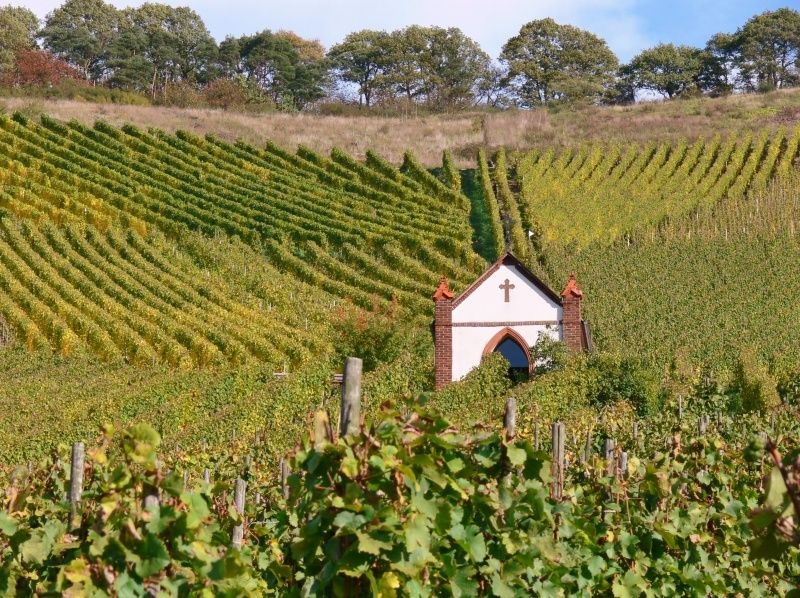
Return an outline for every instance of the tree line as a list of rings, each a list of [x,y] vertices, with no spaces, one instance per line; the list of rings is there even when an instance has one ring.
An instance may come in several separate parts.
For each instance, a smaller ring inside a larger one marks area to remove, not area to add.
[[[503,47],[496,61],[458,28],[411,26],[391,32],[372,30],[355,31],[327,50],[319,41],[305,39],[293,32],[268,30],[215,42],[199,14],[189,8],[148,2],[136,8],[119,9],[101,0],[67,0],[41,22],[28,8],[0,7],[0,81],[5,87],[56,86],[66,79],[76,83],[144,93],[156,102],[177,103],[189,97],[219,107],[264,107],[299,111],[322,101],[339,101],[369,107],[423,106],[439,112],[481,105],[527,108],[557,104],[608,104],[633,102],[644,91],[670,98],[773,90],[800,85],[800,11],[784,8],[755,15],[733,33],[715,33],[702,48],[664,43],[642,51],[623,65],[602,38],[588,31],[547,18],[528,22]]]

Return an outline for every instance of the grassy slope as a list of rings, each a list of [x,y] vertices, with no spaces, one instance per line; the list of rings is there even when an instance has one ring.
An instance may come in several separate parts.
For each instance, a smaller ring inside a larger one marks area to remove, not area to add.
[[[543,110],[499,113],[462,113],[451,115],[400,118],[319,116],[305,113],[296,115],[281,114],[253,115],[221,111],[102,104],[18,98],[0,98],[0,107],[9,111],[20,110],[31,115],[45,113],[62,120],[76,119],[88,125],[99,118],[117,125],[131,123],[144,128],[155,127],[169,131],[181,129],[200,134],[212,133],[226,140],[242,139],[261,146],[268,138],[289,149],[302,144],[325,154],[337,146],[357,157],[362,157],[367,149],[373,149],[399,165],[404,151],[411,149],[427,167],[439,166],[442,150],[450,149],[462,167],[471,166],[477,148],[486,142],[489,146],[519,149],[534,146],[569,146],[589,140],[616,140],[642,143],[656,139],[694,138],[749,129],[790,125],[800,119],[800,88],[764,94],[712,99],[705,98],[619,107],[597,107],[549,112]]]
[[[800,342],[800,304],[793,299],[800,293],[800,276],[795,265],[800,262],[800,246],[796,232],[800,209],[800,176],[796,173],[776,182],[769,188],[746,199],[723,201],[711,211],[671,224],[667,229],[638,236],[633,242],[595,243],[581,249],[552,247],[547,257],[551,270],[563,279],[569,271],[576,271],[585,291],[585,316],[591,321],[596,344],[604,349],[652,357],[663,364],[682,351],[692,362],[707,361],[717,366],[731,363],[745,346],[755,347],[764,356],[785,364],[798,363]]]
[[[103,364],[81,355],[68,360],[41,354],[25,354],[13,349],[0,353],[0,373],[5,382],[0,390],[0,408],[18,415],[1,429],[0,455],[17,462],[35,453],[40,454],[60,441],[91,436],[100,421],[122,422],[145,419],[156,423],[167,435],[168,446],[190,449],[204,440],[227,441],[234,432],[246,439],[267,428],[271,433],[275,447],[285,448],[303,428],[308,410],[335,395],[325,379],[331,364],[317,363],[318,367],[305,370],[293,385],[275,384],[269,372],[253,365],[235,372],[225,368],[178,372],[159,366],[133,369],[117,363]],[[772,334],[771,329],[800,318],[786,303],[786,288],[796,295],[795,284],[781,284],[787,258],[800,260],[800,253],[787,238],[778,236],[770,223],[797,221],[779,209],[777,215],[763,220],[758,234],[724,243],[716,236],[705,241],[674,238],[668,242],[661,238],[629,248],[618,245],[588,248],[576,255],[568,250],[548,255],[554,280],[561,280],[569,270],[576,269],[587,290],[586,309],[598,337],[608,348],[631,347],[640,352],[650,351],[652,341],[665,344],[670,350],[691,344],[703,355],[703,344],[712,339],[714,351],[741,340],[778,344],[800,340]],[[489,118],[490,143],[502,142],[503,127],[518,124],[525,137],[507,137],[514,143],[567,143],[566,139],[546,132],[573,130],[585,136],[615,134],[637,140],[646,133],[667,138],[680,134],[707,133],[710,126],[729,131],[740,126],[776,125],[786,102],[796,102],[799,95],[786,93],[740,98],[555,114],[535,113],[501,115]],[[288,314],[283,280],[259,271],[252,249],[242,245],[233,250],[225,238],[205,239],[198,236],[181,242],[195,264],[224,278],[237,300],[282,298],[281,314]],[[410,380],[424,370],[428,361],[382,376],[378,385],[385,389],[370,396],[413,394],[416,382]],[[173,111],[171,124],[142,122],[164,113],[156,108],[135,116],[143,126],[184,127],[186,114]],[[619,123],[600,126],[601,117],[611,123],[618,117],[630,123],[661,114],[653,130],[643,132],[633,124],[619,130]],[[747,279],[753,300],[747,311],[730,312],[740,301],[738,281]],[[708,313],[709,297],[716,298],[715,310],[734,314],[718,326],[716,316],[698,322],[698,315]],[[642,303],[648,308],[632,314],[629,310],[638,303],[630,299],[644,293],[661,299]],[[668,299],[679,288],[680,328],[675,323],[675,307]],[[710,114],[680,117],[681,112],[695,110],[699,106]],[[749,318],[767,311],[774,320]],[[296,326],[306,313],[292,313]],[[767,303],[759,293],[766,291],[772,299]],[[785,225],[780,234],[794,236],[794,229],[788,232]],[[98,108],[84,105],[84,115]],[[115,118],[125,118],[124,107]],[[656,334],[647,334],[655,323]],[[674,264],[685,264],[682,272]],[[364,119],[377,124],[381,119]],[[310,301],[316,291],[310,288]]]

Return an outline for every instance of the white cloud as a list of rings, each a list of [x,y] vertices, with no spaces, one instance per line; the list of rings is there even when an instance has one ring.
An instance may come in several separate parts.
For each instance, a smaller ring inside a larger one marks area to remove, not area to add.
[[[607,40],[611,48],[624,60],[651,43],[644,32],[643,24],[637,16],[636,0],[451,0],[402,0],[388,5],[368,0],[167,0],[170,5],[189,5],[199,13],[215,37],[220,40],[227,34],[239,35],[266,29],[290,29],[305,37],[316,38],[329,46],[341,40],[348,33],[363,28],[394,29],[414,24],[458,27],[475,40],[490,54],[496,57],[505,41],[516,33],[523,24],[534,19],[550,17],[561,23],[567,23],[590,30]],[[29,0],[13,4],[26,6],[42,17],[61,4],[61,0]],[[134,6],[141,3],[122,0],[112,0],[115,6]]]

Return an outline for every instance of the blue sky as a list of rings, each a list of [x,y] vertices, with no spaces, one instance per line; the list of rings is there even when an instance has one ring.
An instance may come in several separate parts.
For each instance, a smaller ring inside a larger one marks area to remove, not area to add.
[[[497,57],[504,42],[518,31],[521,25],[530,20],[549,16],[561,23],[568,23],[592,31],[605,39],[621,60],[627,61],[640,50],[663,41],[701,46],[713,34],[721,31],[732,32],[754,14],[786,6],[800,10],[800,0],[709,0],[446,0],[395,0],[386,7],[378,0],[166,0],[171,5],[189,5],[199,13],[215,37],[220,40],[227,34],[239,35],[266,29],[290,29],[304,37],[318,39],[328,48],[350,32],[366,28],[391,30],[412,24],[456,26],[478,42],[491,56]],[[60,4],[60,0],[11,0],[12,4],[27,6],[42,17]],[[116,6],[139,5],[138,1],[112,0]]]

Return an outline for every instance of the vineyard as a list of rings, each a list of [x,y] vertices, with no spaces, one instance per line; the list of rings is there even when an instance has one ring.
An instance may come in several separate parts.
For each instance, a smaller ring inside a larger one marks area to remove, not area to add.
[[[422,596],[446,593],[458,596],[544,594],[638,596],[795,595],[800,574],[800,542],[796,506],[800,501],[797,406],[785,405],[765,421],[763,416],[709,417],[701,386],[649,419],[605,418],[576,433],[560,424],[536,426],[532,435],[519,427],[516,403],[507,401],[503,418],[482,408],[482,426],[460,429],[441,415],[412,402],[375,413],[363,427],[344,414],[359,412],[359,396],[347,384],[355,378],[347,374],[337,435],[325,410],[315,412],[313,431],[270,472],[265,470],[260,442],[238,449],[203,451],[161,459],[159,433],[143,423],[117,433],[110,427],[86,450],[83,443],[12,475],[4,494],[7,510],[0,513],[0,588],[6,593],[145,593],[249,595]]]
[[[603,150],[588,147],[562,153],[532,152],[510,162],[501,151],[490,168],[487,160],[478,164],[485,181],[484,194],[495,207],[495,230],[506,231],[509,245],[529,258],[545,280],[561,280],[575,271],[591,301],[585,302],[586,317],[594,323],[595,341],[607,351],[646,355],[656,363],[668,364],[676,354],[685,353],[695,362],[707,362],[717,367],[730,366],[743,346],[755,348],[768,361],[787,363],[798,360],[799,329],[787,323],[800,321],[798,304],[785,298],[797,294],[800,279],[789,265],[800,261],[796,232],[800,216],[800,180],[796,167],[800,127],[790,135],[781,131],[772,136],[750,134],[725,140],[714,139],[693,144],[655,145],[640,152],[634,148]]]
[[[800,566],[797,530],[800,373],[798,245],[800,128],[639,146],[581,145],[561,151],[478,151],[476,170],[461,173],[445,151],[441,167],[429,172],[408,152],[399,168],[370,151],[361,162],[336,149],[325,157],[302,146],[292,153],[269,142],[264,148],[185,134],[15,116],[0,116],[0,406],[8,416],[0,419],[0,587],[4,594],[237,595],[616,595],[796,595]],[[545,281],[562,281],[574,270],[580,280],[597,353],[568,356],[559,343],[537,342],[534,380],[512,386],[505,360],[493,354],[460,383],[432,393],[431,292],[442,274],[458,293],[509,247]],[[364,380],[336,385],[344,355],[363,356]]]
[[[508,166],[504,151],[497,154],[494,174],[500,202],[517,226],[510,231],[515,250],[524,252],[526,247],[521,228],[539,233],[541,243],[563,246],[572,243],[582,246],[595,242],[610,242],[643,229],[655,228],[715,206],[718,202],[744,198],[754,192],[763,191],[774,177],[786,176],[794,169],[800,150],[800,127],[788,131],[736,134],[699,140],[690,144],[684,141],[652,143],[643,147],[593,144],[560,151],[536,150],[517,156]],[[511,196],[506,178],[511,178],[519,192]]]
[[[43,118],[40,125],[1,116],[0,210],[36,225],[6,222],[2,232],[3,313],[29,348],[49,347],[66,356],[80,346],[105,359],[188,367],[256,359],[264,363],[301,365],[320,352],[319,334],[306,334],[318,305],[344,300],[369,309],[377,302],[395,302],[415,315],[425,313],[431,283],[444,272],[458,285],[469,281],[485,262],[472,250],[466,198],[428,173],[408,153],[401,172],[372,153],[364,165],[335,150],[329,159],[302,148],[292,155],[271,144],[264,150],[181,134],[175,136],[96,124],[95,128]],[[173,264],[189,231],[240,240],[259,252],[250,268],[280,270],[283,284],[273,285],[278,297],[245,297],[236,303],[220,278],[183,261],[181,267]],[[288,305],[298,280],[320,291],[301,326],[295,309],[272,311],[273,304]],[[150,239],[158,231],[167,237],[155,245]]]

